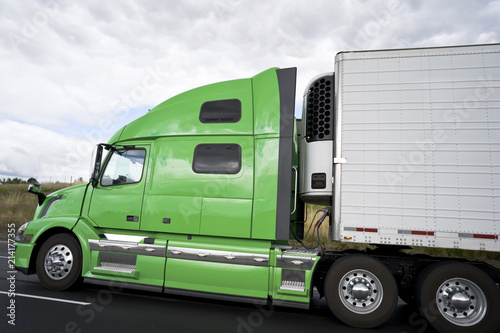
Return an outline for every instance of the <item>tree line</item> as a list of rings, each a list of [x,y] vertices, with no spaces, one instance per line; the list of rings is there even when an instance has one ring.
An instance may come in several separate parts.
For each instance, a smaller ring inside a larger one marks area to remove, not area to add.
[[[31,177],[26,180],[21,179],[21,178],[16,177],[14,178],[6,178],[0,179],[0,184],[39,184],[39,182],[36,178],[32,177]],[[84,182],[83,177],[79,177],[79,178],[72,180],[71,183],[76,182]],[[55,183],[62,183],[59,181],[55,181]]]
[[[16,178],[10,179],[12,178],[5,178],[0,180],[0,183],[5,184],[33,184],[38,183],[37,179],[33,177],[32,177],[27,180],[23,180],[20,178],[14,177]]]

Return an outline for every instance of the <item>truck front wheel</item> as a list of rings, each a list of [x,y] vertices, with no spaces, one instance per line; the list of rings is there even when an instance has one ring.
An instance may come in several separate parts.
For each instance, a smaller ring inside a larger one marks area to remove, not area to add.
[[[81,281],[82,252],[79,244],[77,240],[69,234],[61,233],[52,236],[45,241],[39,250],[36,261],[36,269],[39,280],[46,288],[54,290],[65,290],[74,286]]]
[[[500,323],[500,292],[493,280],[481,270],[471,265],[462,263],[439,263],[430,266],[424,270],[417,280],[416,291],[417,303],[421,312],[433,327],[442,332],[493,332]]]
[[[398,290],[396,282],[393,276],[387,267],[377,260],[365,255],[349,255],[339,260],[332,265],[329,270],[325,282],[325,294],[328,305],[333,314],[341,321],[353,327],[366,328],[371,328],[376,327],[384,323],[393,313],[398,301]]]

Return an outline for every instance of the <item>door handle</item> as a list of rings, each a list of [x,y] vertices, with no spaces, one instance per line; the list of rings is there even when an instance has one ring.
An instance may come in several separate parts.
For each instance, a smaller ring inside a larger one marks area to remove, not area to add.
[[[126,221],[133,222],[138,222],[139,218],[138,216],[131,215],[127,215],[126,220]]]

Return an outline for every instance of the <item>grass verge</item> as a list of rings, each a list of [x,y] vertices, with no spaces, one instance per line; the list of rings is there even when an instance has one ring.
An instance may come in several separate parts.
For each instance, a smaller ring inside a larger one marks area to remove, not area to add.
[[[2,184],[0,187],[0,228],[5,229],[9,224],[14,223],[16,226],[16,230],[24,223],[33,219],[33,216],[38,204],[37,196],[27,191],[29,185],[25,184]],[[43,184],[42,187],[43,193],[48,194],[63,188],[69,187],[71,185],[67,183],[51,183],[49,184]]]

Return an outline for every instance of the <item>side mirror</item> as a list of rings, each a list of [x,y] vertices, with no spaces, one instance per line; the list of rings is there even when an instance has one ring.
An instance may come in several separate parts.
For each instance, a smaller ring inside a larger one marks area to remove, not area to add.
[[[38,199],[39,206],[41,206],[43,203],[46,197],[41,191],[42,187],[40,184],[30,184],[28,188],[28,192],[37,195]]]

